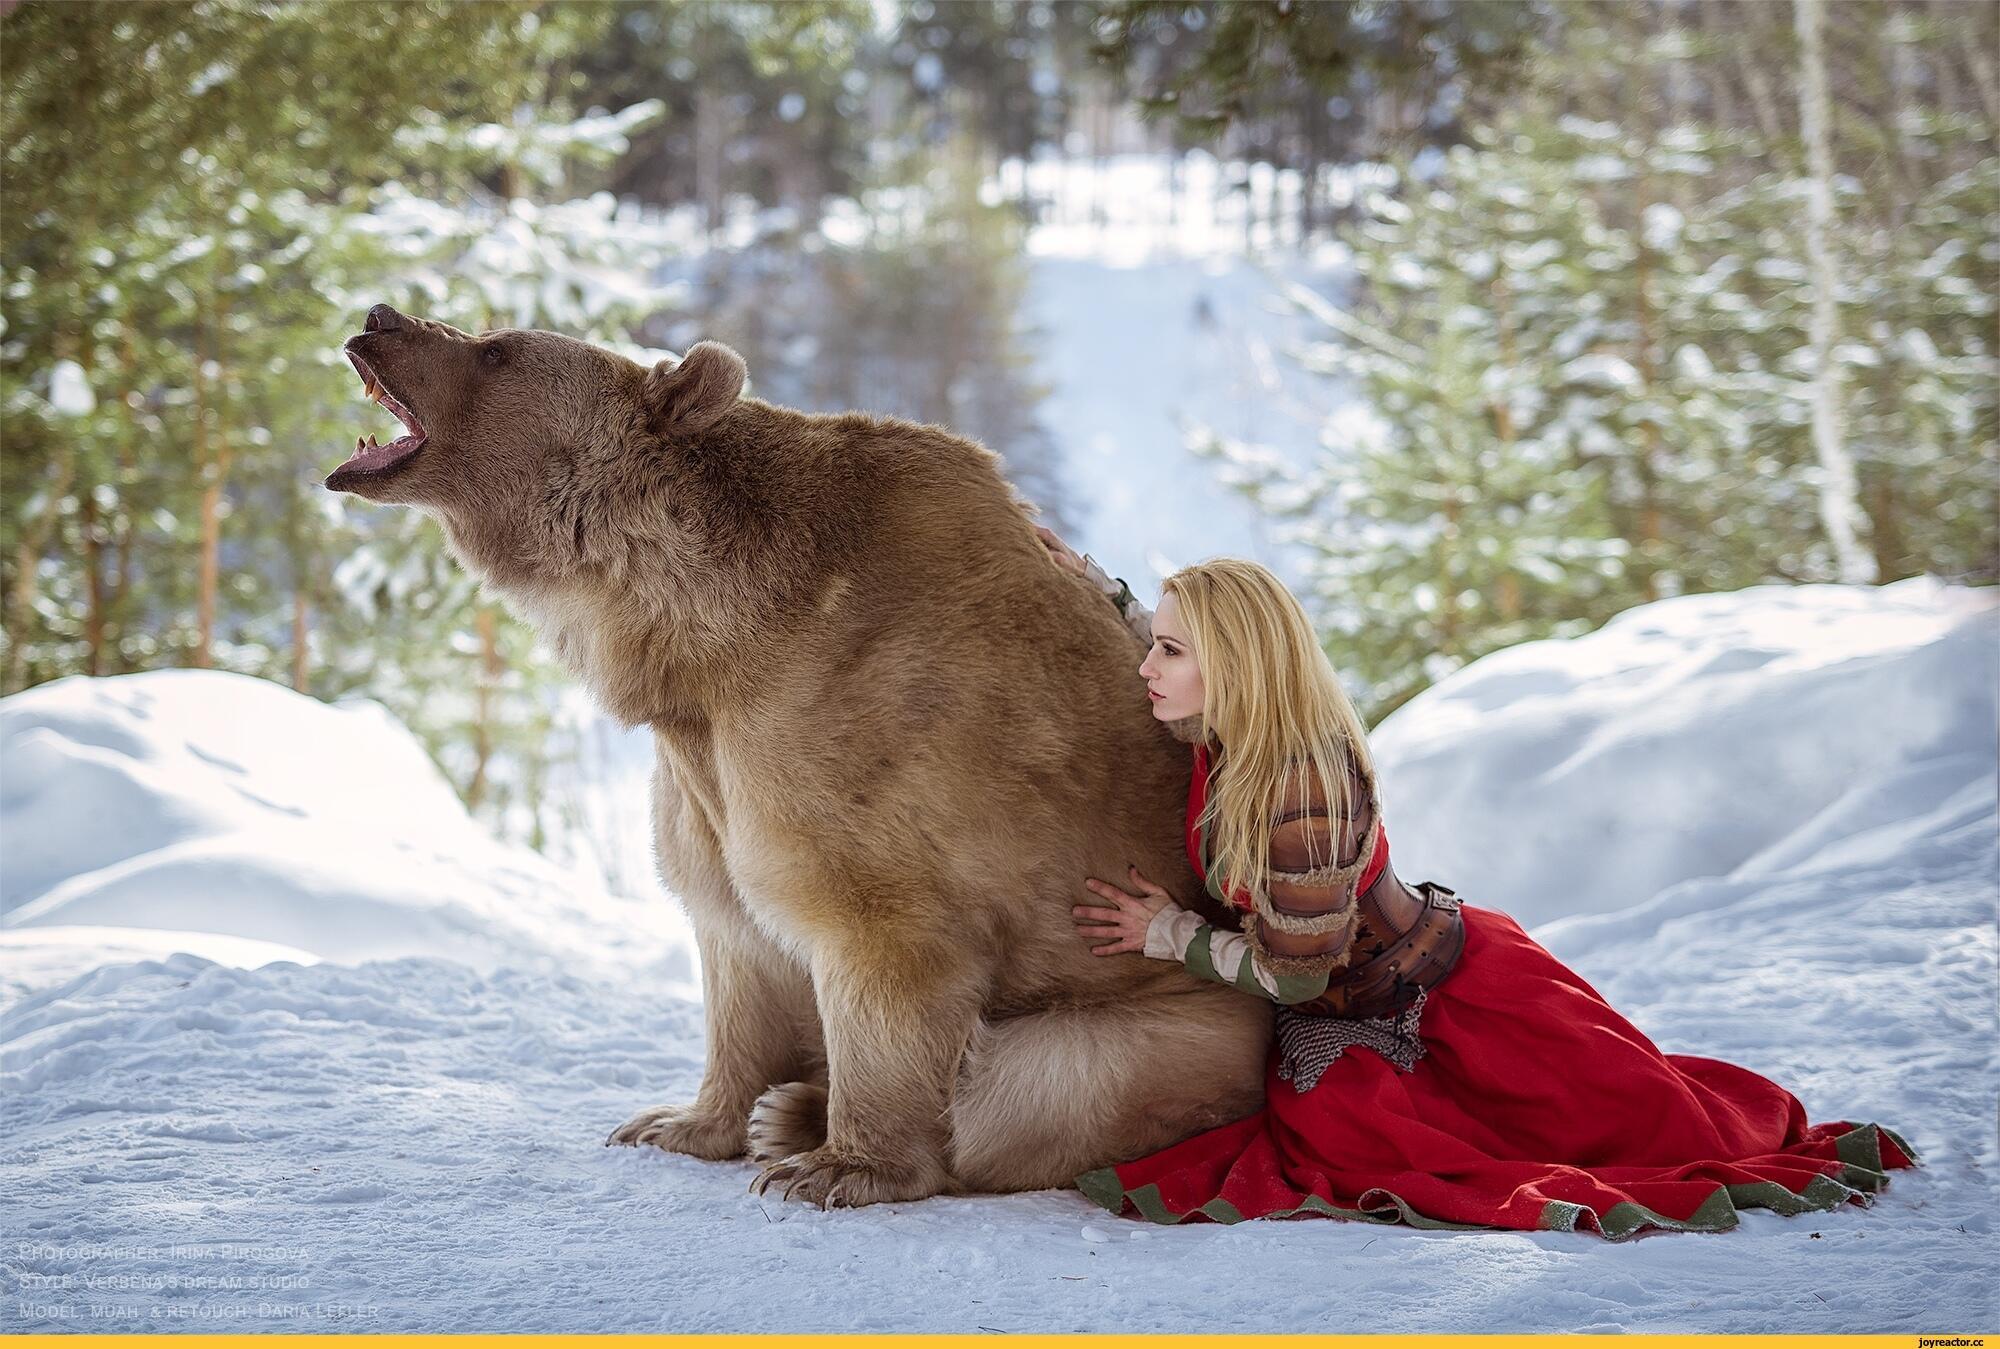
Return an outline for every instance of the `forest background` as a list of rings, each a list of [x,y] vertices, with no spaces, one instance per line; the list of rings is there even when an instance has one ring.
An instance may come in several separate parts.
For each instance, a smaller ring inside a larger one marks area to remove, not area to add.
[[[0,693],[71,675],[207,666],[280,681],[320,698],[375,697],[412,728],[477,815],[536,847],[576,826],[562,782],[592,733],[547,657],[451,563],[433,526],[318,487],[371,417],[338,346],[376,301],[468,327],[546,326],[648,357],[711,336],[746,354],[756,396],[813,410],[859,408],[942,424],[991,446],[1058,530],[1087,529],[1092,503],[1068,496],[1062,427],[1047,424],[1020,313],[1026,236],[1052,209],[1039,168],[1142,156],[1163,167],[1169,216],[1196,190],[1227,196],[1246,254],[1325,252],[1342,260],[1336,285],[1272,284],[1315,331],[1279,357],[1340,390],[1308,460],[1194,424],[1156,455],[1209,460],[1213,490],[1247,493],[1297,550],[1293,580],[1371,722],[1484,653],[1540,637],[1574,635],[1649,599],[1758,584],[2000,577],[1994,282],[2000,255],[2000,10],[1982,0],[1629,0],[1623,3],[1062,0],[345,4],[196,2],[0,4]]]

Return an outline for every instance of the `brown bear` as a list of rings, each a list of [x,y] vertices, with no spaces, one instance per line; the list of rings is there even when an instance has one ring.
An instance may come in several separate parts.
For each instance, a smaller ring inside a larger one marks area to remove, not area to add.
[[[1139,955],[1092,958],[1068,915],[1088,876],[1123,878],[1130,863],[1215,920],[1181,845],[1190,753],[1152,717],[1136,667],[1144,653],[1100,592],[1052,564],[992,451],[942,428],[858,413],[817,416],[743,396],[744,361],[713,341],[651,366],[545,330],[464,331],[377,305],[344,349],[367,388],[410,432],[385,447],[365,439],[325,485],[434,516],[459,562],[533,627],[615,718],[650,727],[657,747],[654,809],[660,877],[685,906],[698,941],[707,1018],[705,1075],[693,1102],[646,1108],[608,1141],[770,1163],[756,1179],[824,1206],[1068,1185],[1080,1172],[1147,1153],[1260,1106],[1270,1005]]]

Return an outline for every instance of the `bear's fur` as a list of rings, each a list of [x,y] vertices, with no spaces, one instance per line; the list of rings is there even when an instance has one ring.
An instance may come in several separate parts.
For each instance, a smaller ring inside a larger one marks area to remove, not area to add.
[[[1180,842],[1191,756],[1151,715],[1136,669],[1143,652],[1101,593],[1052,565],[991,450],[937,427],[857,413],[815,416],[742,396],[743,360],[712,341],[649,368],[549,331],[505,330],[478,335],[377,307],[349,356],[423,427],[422,448],[389,466],[342,465],[327,486],[421,509],[438,519],[457,559],[531,623],[614,717],[653,730],[656,838],[661,878],[686,906],[699,944],[707,1015],[706,1073],[693,1102],[648,1108],[610,1138],[720,1160],[755,1149],[771,1181],[824,1206],[1068,1185],[1081,1171],[1148,1153],[1260,1106],[1270,1005],[1138,955],[1093,958],[1069,917],[1089,875],[1124,881],[1129,862],[1212,918]]]

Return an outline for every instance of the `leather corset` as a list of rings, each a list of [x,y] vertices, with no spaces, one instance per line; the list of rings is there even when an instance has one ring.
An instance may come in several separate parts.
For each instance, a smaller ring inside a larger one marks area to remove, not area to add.
[[[1350,947],[1350,966],[1335,970],[1324,994],[1295,1008],[1301,1012],[1322,1016],[1370,1018],[1392,1015],[1414,1001],[1421,991],[1442,982],[1455,965],[1464,948],[1465,935],[1459,900],[1451,889],[1427,881],[1413,889],[1399,879],[1390,865],[1357,901],[1359,924]]]

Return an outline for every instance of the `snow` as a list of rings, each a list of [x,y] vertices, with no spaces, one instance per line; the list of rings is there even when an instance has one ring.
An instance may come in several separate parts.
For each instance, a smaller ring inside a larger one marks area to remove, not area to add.
[[[1384,811],[1399,872],[1456,886],[1531,925],[1574,914],[1622,910],[1697,877],[1766,877],[1795,867],[1829,869],[1848,853],[1891,853],[1907,822],[1952,804],[1991,815],[2000,677],[2000,613],[1991,594],[1916,578],[1877,589],[1836,586],[1760,587],[1726,595],[1688,595],[1629,610],[1588,636],[1528,643],[1495,653],[1435,685],[1382,723],[1370,739],[1382,766]],[[1477,892],[1451,878],[1477,877]]]
[[[128,945],[161,930],[279,945],[312,958],[348,963],[415,955],[443,957],[475,967],[643,969],[690,989],[694,971],[687,928],[671,910],[588,887],[530,851],[498,845],[473,821],[421,746],[376,703],[328,706],[258,679],[218,672],[163,671],[106,679],[68,677],[0,702],[0,904],[10,945],[21,932],[40,932],[38,960],[57,959],[49,929],[82,929],[77,954],[86,959],[106,928]]]
[[[1281,301],[1287,292],[1313,301],[1345,275],[1339,249],[1281,249],[1268,221],[1244,222],[1247,197],[1228,185],[1231,167],[1197,151],[1180,161],[1179,208],[1169,220],[1169,165],[1157,156],[1122,153],[1096,163],[1050,158],[1009,166],[1005,179],[1024,183],[1044,209],[1027,242],[1029,279],[1023,323],[1037,383],[1047,389],[1036,414],[1061,446],[1070,496],[1084,522],[1071,543],[1145,594],[1176,567],[1218,554],[1256,559],[1288,579],[1299,576],[1302,557],[1246,496],[1217,490],[1219,467],[1186,451],[1189,427],[1206,427],[1224,439],[1260,444],[1294,463],[1311,460],[1323,427],[1346,401],[1336,384],[1303,369],[1287,352],[1313,334],[1316,325]],[[1254,164],[1249,171],[1255,199],[1296,200],[1298,174]],[[1335,200],[1359,190],[1371,177],[1366,169],[1331,176]],[[1191,541],[1170,551],[1166,540]]]
[[[1497,652],[1415,699],[1378,732],[1386,812],[1400,871],[1452,883],[1475,903],[1508,908],[1666,1050],[1729,1058],[1797,1091],[1813,1119],[1877,1120],[1901,1131],[1925,1157],[1869,1206],[1789,1218],[1754,1209],[1727,1235],[1651,1235],[1617,1246],[1585,1233],[1458,1233],[1324,1221],[1160,1228],[1108,1216],[1073,1191],[957,1198],[826,1213],[746,1193],[754,1167],[599,1145],[610,1129],[652,1101],[690,1099],[702,1071],[702,1012],[675,922],[478,834],[410,739],[371,706],[325,707],[276,687],[209,671],[66,680],[0,701],[0,904],[6,908],[0,1046],[0,1156],[12,1330],[723,1331],[1584,1331],[1901,1332],[1992,1323],[1995,853],[1993,595],[1924,581],[1877,588],[1821,586],[1675,598],[1626,613],[1594,635]]]
[[[96,400],[84,368],[75,361],[65,359],[56,363],[50,374],[48,402],[53,411],[63,416],[78,417],[87,415],[95,410]]]
[[[1059,437],[1068,487],[1084,523],[1071,543],[1144,594],[1156,593],[1159,580],[1179,566],[1219,554],[1253,558],[1286,577],[1297,573],[1297,561],[1250,499],[1217,490],[1217,468],[1185,450],[1186,424],[1197,421],[1228,437],[1277,447],[1296,461],[1307,458],[1332,404],[1327,382],[1278,357],[1276,341],[1303,338],[1304,322],[1262,312],[1276,283],[1253,263],[1172,259],[1114,268],[1088,260],[1040,257],[1031,267],[1027,309],[1040,334],[1035,343],[1037,379],[1048,388],[1038,415]]]

